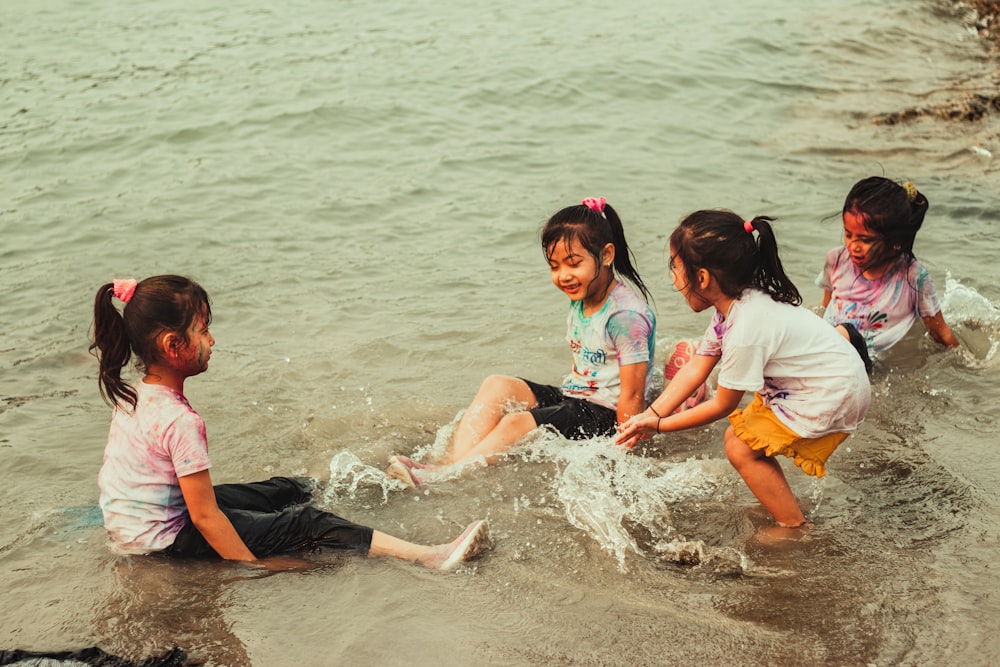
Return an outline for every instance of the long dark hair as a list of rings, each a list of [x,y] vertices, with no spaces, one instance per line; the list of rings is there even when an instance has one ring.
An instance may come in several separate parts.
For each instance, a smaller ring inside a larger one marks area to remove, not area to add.
[[[882,239],[881,247],[877,249],[875,263],[879,265],[901,256],[905,258],[907,266],[915,260],[913,249],[915,237],[921,226],[929,206],[927,198],[911,183],[900,184],[881,176],[873,176],[858,181],[852,188],[845,199],[842,214],[853,213],[861,217],[868,228]]]
[[[708,270],[716,280],[721,291],[728,297],[738,298],[747,287],[758,288],[769,294],[775,301],[796,305],[802,304],[802,298],[798,290],[785,273],[779,257],[776,241],[771,224],[775,218],[758,216],[747,222],[733,212],[724,210],[700,210],[687,216],[673,232],[669,241],[674,260],[680,260],[690,281],[701,267]],[[697,294],[697,286],[691,287]]]
[[[125,403],[135,409],[138,393],[120,377],[122,369],[135,354],[138,368],[144,372],[150,363],[159,361],[159,354],[156,339],[163,332],[174,332],[185,345],[188,341],[188,331],[196,316],[204,316],[206,325],[211,322],[211,308],[208,294],[199,284],[185,277],[174,275],[159,275],[138,282],[133,293],[120,314],[112,301],[114,283],[107,283],[99,288],[95,297],[93,339],[89,349],[99,359],[99,384],[102,397],[111,407],[118,407]]]
[[[541,233],[541,243],[546,259],[550,260],[554,248],[559,242],[569,243],[575,240],[595,259],[600,271],[602,250],[610,242],[615,247],[614,269],[617,274],[631,282],[642,294],[648,303],[652,297],[633,264],[634,257],[626,241],[622,223],[616,211],[605,202],[602,213],[583,204],[566,207],[555,213],[545,224]]]

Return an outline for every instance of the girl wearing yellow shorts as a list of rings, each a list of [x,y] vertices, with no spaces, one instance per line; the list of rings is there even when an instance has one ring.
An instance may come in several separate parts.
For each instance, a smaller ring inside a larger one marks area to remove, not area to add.
[[[617,443],[630,447],[652,434],[698,427],[728,415],[731,425],[724,434],[726,456],[777,523],[785,527],[800,527],[806,520],[775,456],[788,456],[807,474],[824,477],[826,461],[833,451],[862,422],[870,402],[870,384],[861,356],[848,340],[811,311],[801,306],[801,296],[782,268],[770,218],[762,216],[746,221],[730,211],[706,210],[688,215],[670,236],[670,268],[674,285],[696,313],[714,306],[715,314],[692,360],[684,365],[649,408],[620,425]],[[718,388],[711,399],[674,415],[674,411],[718,367]],[[747,391],[754,392],[754,400],[744,409],[737,408]]]

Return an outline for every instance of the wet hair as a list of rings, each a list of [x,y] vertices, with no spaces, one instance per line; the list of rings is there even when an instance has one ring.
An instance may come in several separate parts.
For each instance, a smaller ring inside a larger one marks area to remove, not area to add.
[[[164,332],[174,332],[185,345],[189,341],[188,332],[195,317],[204,316],[206,325],[211,322],[211,308],[208,294],[199,284],[185,277],[174,275],[161,275],[148,278],[138,283],[131,298],[120,313],[112,301],[114,283],[107,283],[99,288],[95,297],[93,339],[89,349],[99,359],[99,384],[102,397],[111,407],[120,407],[123,403],[135,408],[138,396],[134,388],[122,379],[121,372],[134,353],[140,371],[145,372],[149,365],[159,360],[160,352],[157,346],[157,337]]]
[[[686,216],[670,236],[671,261],[680,260],[690,281],[696,275],[699,268],[704,268],[714,277],[721,291],[728,297],[739,298],[746,288],[757,288],[769,294],[775,301],[796,305],[802,304],[802,298],[798,290],[785,273],[780,260],[775,237],[771,225],[774,218],[759,215],[749,222],[758,235],[746,231],[744,219],[732,212],[725,210],[701,210]],[[697,294],[698,288],[692,284],[692,290]]]
[[[884,242],[876,250],[876,262],[882,264],[902,256],[909,266],[915,259],[913,248],[916,235],[922,224],[929,205],[927,198],[909,183],[905,186],[883,177],[873,176],[861,180],[854,185],[845,199],[842,214],[853,213],[861,217],[866,227]]]
[[[634,266],[634,257],[626,241],[622,223],[616,211],[608,204],[604,205],[603,214],[592,209],[585,205],[581,204],[564,208],[555,213],[544,225],[541,232],[541,243],[546,259],[550,260],[555,246],[559,243],[571,243],[576,240],[596,261],[600,271],[602,251],[609,242],[615,247],[614,269],[617,274],[632,283],[643,295],[648,303],[651,299],[651,295]]]

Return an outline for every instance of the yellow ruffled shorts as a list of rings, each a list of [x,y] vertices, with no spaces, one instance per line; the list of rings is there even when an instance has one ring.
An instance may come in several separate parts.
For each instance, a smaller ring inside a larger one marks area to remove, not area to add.
[[[825,464],[830,455],[850,435],[845,432],[834,432],[815,438],[803,438],[783,424],[774,414],[769,406],[765,406],[760,395],[756,393],[753,402],[743,409],[736,409],[728,417],[734,429],[735,435],[753,450],[758,451],[763,450],[766,456],[774,456],[780,454],[793,459],[795,464],[807,474],[821,478],[826,474]]]

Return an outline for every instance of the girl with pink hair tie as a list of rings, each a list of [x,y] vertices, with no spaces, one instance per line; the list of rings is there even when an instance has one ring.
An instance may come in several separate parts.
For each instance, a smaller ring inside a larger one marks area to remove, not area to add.
[[[486,378],[458,423],[446,458],[437,465],[418,463],[405,456],[392,456],[387,474],[412,487],[428,482],[445,466],[463,466],[471,462],[484,465],[495,462],[526,434],[546,424],[570,440],[614,435],[616,425],[645,410],[655,351],[655,316],[648,304],[649,293],[633,264],[620,217],[603,197],[588,199],[554,213],[541,230],[541,244],[553,284],[568,297],[567,338],[573,359],[572,369],[559,386],[542,384],[518,377],[492,375]]]
[[[478,554],[489,541],[486,521],[474,521],[454,541],[436,546],[418,545],[354,523],[308,504],[313,482],[300,478],[277,477],[249,484],[212,485],[205,424],[184,395],[185,380],[208,370],[215,340],[209,330],[211,311],[208,295],[200,285],[183,276],[163,275],[142,280],[117,280],[99,287],[95,298],[94,341],[90,348],[99,359],[99,382],[102,395],[114,411],[99,478],[100,504],[112,551],[124,554],[160,553],[180,557],[220,557],[227,560],[259,563],[273,570],[304,565],[274,556],[317,548],[353,551],[371,556],[393,556],[438,569],[450,569]],[[132,385],[124,381],[121,372],[134,354],[143,377]],[[113,301],[115,297],[125,304],[120,313]]]
[[[695,313],[712,308],[713,316],[693,359],[680,369],[662,394],[646,410],[623,423],[617,442],[627,446],[648,435],[700,427],[727,416],[730,424],[724,435],[725,454],[752,492],[782,527],[799,527],[806,520],[775,456],[788,456],[808,475],[825,476],[827,458],[864,418],[870,403],[870,386],[862,358],[847,340],[801,303],[801,295],[783,270],[770,218],[762,216],[746,221],[730,211],[702,210],[687,216],[670,236],[670,270],[675,287]],[[671,413],[718,367],[718,386],[712,398],[679,414]],[[746,391],[755,397],[744,409],[739,407]]]

